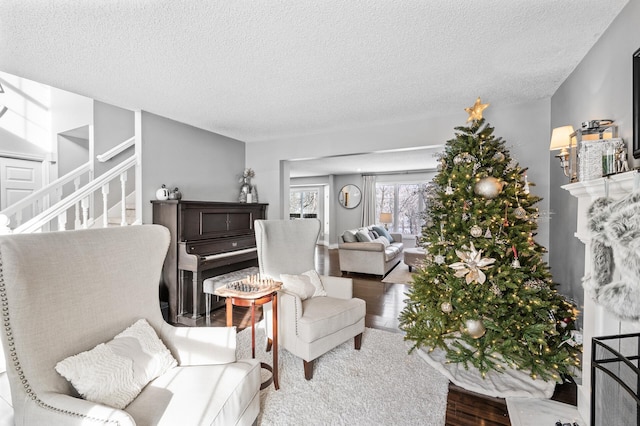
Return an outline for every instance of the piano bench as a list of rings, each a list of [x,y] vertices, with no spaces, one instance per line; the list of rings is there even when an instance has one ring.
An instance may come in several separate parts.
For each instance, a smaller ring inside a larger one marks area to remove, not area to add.
[[[225,274],[216,276],[203,280],[203,291],[205,294],[205,310],[207,318],[210,318],[211,304],[211,297],[216,289],[221,287],[229,283],[243,279],[248,276],[257,275],[259,274],[259,267],[247,267],[249,268],[242,269]]]

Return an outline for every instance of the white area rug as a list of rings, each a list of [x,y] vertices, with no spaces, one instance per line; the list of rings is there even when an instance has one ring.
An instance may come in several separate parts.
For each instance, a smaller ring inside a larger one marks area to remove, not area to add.
[[[416,353],[408,354],[409,347],[401,334],[366,328],[360,351],[354,350],[353,338],[316,360],[312,381],[304,380],[303,361],[282,348],[279,352],[280,390],[276,391],[272,385],[261,392],[261,412],[258,425],[404,425],[443,426],[445,421],[448,386],[448,380],[424,362]],[[251,329],[247,328],[238,334],[238,358],[250,358]],[[272,354],[264,352],[264,333],[259,327],[256,331],[256,358],[272,365]]]
[[[412,284],[412,272],[409,272],[408,266],[401,261],[394,269],[380,281],[384,283],[405,284]]]

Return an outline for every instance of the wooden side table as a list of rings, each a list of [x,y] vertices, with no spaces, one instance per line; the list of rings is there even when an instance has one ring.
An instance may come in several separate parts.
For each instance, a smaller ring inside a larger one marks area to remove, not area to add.
[[[263,305],[272,301],[273,341],[272,348],[273,362],[273,366],[261,362],[261,367],[271,372],[273,377],[261,384],[261,390],[266,388],[273,382],[275,390],[279,390],[278,373],[278,335],[277,312],[277,292],[281,286],[281,282],[276,285],[261,292],[240,292],[229,290],[225,287],[220,288],[215,291],[215,294],[226,298],[226,314],[227,326],[233,326],[233,306],[251,307],[252,345],[252,358],[255,358],[255,307]]]

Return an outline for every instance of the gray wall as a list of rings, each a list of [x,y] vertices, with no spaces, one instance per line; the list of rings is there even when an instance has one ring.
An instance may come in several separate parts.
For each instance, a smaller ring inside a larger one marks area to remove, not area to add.
[[[454,137],[454,127],[464,125],[467,118],[464,108],[472,104],[475,98],[471,97],[468,105],[461,105],[459,112],[405,122],[379,125],[346,131],[312,135],[247,144],[246,165],[256,170],[256,181],[260,187],[261,201],[269,203],[270,218],[282,218],[288,203],[289,178],[287,168],[281,166],[291,159],[320,158],[335,155],[345,155],[400,148],[441,145]],[[550,103],[548,98],[540,101],[516,105],[493,105],[485,111],[484,116],[495,129],[495,134],[505,139],[512,155],[524,166],[529,168],[529,180],[537,184],[531,191],[544,198],[539,207],[543,212],[549,209],[549,153]],[[331,243],[346,229],[359,225],[359,217],[354,223],[351,216],[343,218],[334,207],[331,217]],[[548,222],[541,221],[537,241],[545,247],[549,245]],[[343,179],[335,176],[336,182],[331,185],[330,201],[335,201]],[[483,102],[491,102],[490,94],[481,94]],[[361,187],[361,179],[358,178],[354,183]],[[286,207],[282,195],[286,192]]]
[[[245,167],[245,143],[149,113],[142,112],[142,163],[143,177],[142,188],[143,204],[143,223],[152,223],[152,208],[149,201],[155,199],[156,190],[163,184],[171,188],[178,187],[186,200],[234,202],[238,200],[240,185],[238,181]]]
[[[606,118],[615,120],[619,127],[619,134],[631,147],[632,141],[632,55],[640,46],[640,2],[634,1],[627,5],[573,72],[558,89],[551,99],[551,128],[569,124],[578,129],[583,121]],[[560,187],[569,182],[561,170],[557,159],[549,153],[549,160],[551,164],[550,183],[550,192],[551,208],[554,213],[551,223],[550,260],[554,280],[561,284],[560,291],[576,299],[582,306],[583,300],[581,282],[584,271],[584,246],[573,236],[576,230],[577,200]],[[633,167],[637,167],[640,163],[636,160]]]

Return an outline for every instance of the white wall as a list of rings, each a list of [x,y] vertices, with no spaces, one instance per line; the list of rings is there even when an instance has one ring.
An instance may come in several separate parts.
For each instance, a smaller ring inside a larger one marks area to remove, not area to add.
[[[143,111],[142,118],[142,167],[143,173],[142,192],[143,200],[153,200],[157,189],[163,184],[170,188],[179,187],[185,200],[237,202],[240,186],[238,180],[245,167],[245,143]],[[143,206],[143,223],[152,223],[152,209],[149,201],[144,201]],[[259,191],[260,201],[264,203],[263,194]],[[260,185],[260,191],[264,188]]]
[[[311,135],[265,142],[247,143],[245,163],[256,171],[255,182],[259,185],[261,201],[270,203],[269,218],[283,218],[287,211],[289,182],[288,175],[281,175],[282,163],[291,159],[318,158],[334,155],[342,155],[400,148],[439,145],[454,137],[454,127],[464,125],[467,118],[464,108],[474,103],[475,97],[471,95],[469,105],[462,105],[458,114],[420,120],[376,126],[348,131]],[[485,111],[485,117],[495,129],[495,135],[505,138],[512,155],[524,166],[529,168],[529,179],[537,184],[531,191],[545,199],[538,205],[542,211],[548,210],[549,180],[549,152],[550,104],[548,99],[519,105],[492,106]],[[331,217],[331,235],[338,235],[354,223],[348,218],[343,219]],[[547,248],[549,242],[548,223],[541,221],[537,241]],[[336,200],[337,192],[341,186],[337,182],[332,193],[329,200]],[[492,102],[488,95],[482,102]],[[286,191],[287,195],[283,202],[282,194]]]

